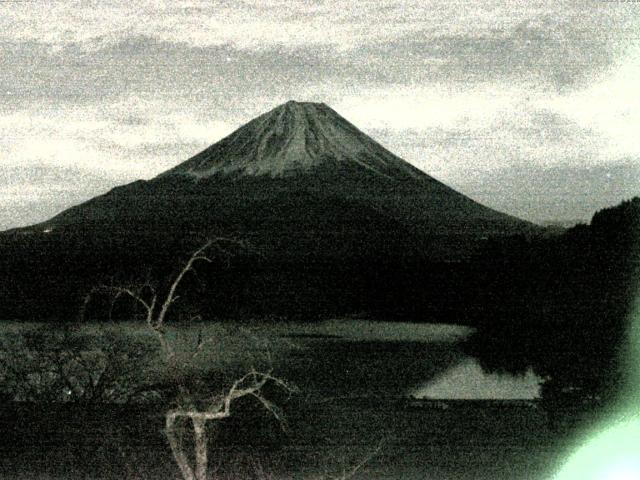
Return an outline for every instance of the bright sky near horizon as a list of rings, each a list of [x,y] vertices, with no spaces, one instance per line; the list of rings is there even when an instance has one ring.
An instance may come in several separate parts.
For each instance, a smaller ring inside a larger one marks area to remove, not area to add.
[[[486,205],[533,221],[587,219],[594,211],[640,193],[640,3],[619,1],[448,1],[402,0],[353,2],[261,0],[223,1],[15,1],[0,1],[0,229],[34,223],[124,182],[152,177],[195,154],[255,116],[289,99],[325,102],[402,158]]]

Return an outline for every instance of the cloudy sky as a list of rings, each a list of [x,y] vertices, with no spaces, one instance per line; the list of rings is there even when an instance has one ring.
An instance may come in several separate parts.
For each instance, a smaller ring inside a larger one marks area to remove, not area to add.
[[[5,0],[0,3],[0,230],[36,222],[119,184],[153,176],[191,156],[255,116],[287,100],[323,101],[390,149],[423,170],[484,204],[535,221],[588,219],[593,211],[640,193],[640,3],[608,0],[549,1],[361,0],[357,2],[260,0],[212,1],[125,1]]]

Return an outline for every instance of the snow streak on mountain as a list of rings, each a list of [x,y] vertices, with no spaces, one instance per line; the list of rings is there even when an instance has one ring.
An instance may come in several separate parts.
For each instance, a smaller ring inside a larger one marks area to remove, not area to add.
[[[312,103],[290,101],[254,119],[225,138],[165,174],[183,173],[199,177],[230,174],[280,177],[309,171],[317,167],[334,167],[339,169],[341,165],[356,164],[376,174],[399,179],[418,178],[424,174],[387,150],[323,103]]]

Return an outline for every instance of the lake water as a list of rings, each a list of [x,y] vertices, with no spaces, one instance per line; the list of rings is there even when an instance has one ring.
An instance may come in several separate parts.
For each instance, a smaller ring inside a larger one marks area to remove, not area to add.
[[[422,374],[425,381],[406,387],[405,394],[418,398],[451,399],[534,399],[540,396],[540,378],[530,371],[520,376],[505,374],[491,374],[484,371],[475,359],[464,354],[458,345],[474,331],[470,327],[447,324],[418,324],[414,323],[355,320],[333,320],[314,324],[291,324],[283,328],[302,338],[315,336],[316,340],[324,345],[328,342],[351,343],[349,361],[353,364],[367,361],[374,354],[377,358],[380,377],[395,375],[413,382]],[[397,345],[403,342],[413,345],[412,351],[401,350],[388,352],[387,346]],[[376,346],[363,354],[360,351],[361,345],[374,342]],[[419,363],[444,366],[436,369],[419,368]],[[397,361],[393,368],[388,367]],[[416,343],[423,346],[415,348]]]
[[[324,396],[356,395],[391,396],[403,395],[421,398],[448,399],[534,399],[539,395],[539,379],[531,372],[521,376],[489,374],[483,371],[475,360],[462,352],[459,344],[473,332],[473,328],[448,324],[424,324],[353,319],[338,319],[321,322],[256,323],[239,327],[233,324],[205,323],[191,330],[178,326],[183,335],[176,335],[176,341],[190,346],[203,328],[203,337],[215,339],[207,353],[199,357],[203,369],[212,368],[235,369],[238,375],[243,373],[247,365],[265,368],[274,368],[282,377],[292,381],[304,390]],[[0,333],[14,333],[45,325],[4,322],[0,325]],[[108,328],[133,334],[148,334],[144,324],[116,324]],[[101,327],[89,324],[80,328],[87,333],[98,332]],[[267,351],[264,364],[256,354],[261,351]]]

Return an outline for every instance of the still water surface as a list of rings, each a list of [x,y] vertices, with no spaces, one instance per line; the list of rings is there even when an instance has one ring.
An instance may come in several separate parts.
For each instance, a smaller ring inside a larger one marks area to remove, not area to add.
[[[414,323],[355,320],[333,320],[315,324],[289,325],[287,330],[300,336],[317,337],[319,349],[321,342],[326,348],[326,342],[350,342],[351,346],[346,365],[370,361],[375,364],[373,356],[380,360],[377,365],[381,377],[388,376],[389,365],[397,362],[395,374],[415,381],[420,371],[424,372],[423,380],[406,386],[405,394],[418,398],[451,399],[533,399],[538,398],[540,378],[530,371],[523,375],[495,374],[484,372],[478,362],[461,351],[459,344],[472,333],[473,329],[465,326],[446,324],[418,324]],[[401,350],[390,352],[386,347],[403,343],[414,345],[411,351]],[[425,364],[421,371],[416,364],[422,363],[446,364],[445,368],[429,369]],[[360,355],[362,345],[373,342],[378,346]],[[432,355],[421,355],[421,351],[432,351]],[[420,348],[415,348],[415,344],[422,344]]]

